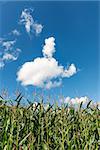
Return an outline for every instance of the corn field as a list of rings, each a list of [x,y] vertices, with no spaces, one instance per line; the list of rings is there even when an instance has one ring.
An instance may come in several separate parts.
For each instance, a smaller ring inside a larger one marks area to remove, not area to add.
[[[56,104],[52,105],[48,104],[48,108],[45,109],[44,106],[43,101],[42,101],[36,105],[33,105],[33,103],[29,101],[27,106],[21,106],[20,102],[22,98],[21,94],[19,94],[15,101],[14,105],[10,104],[1,97],[0,100],[0,150],[99,150],[100,148],[100,110],[96,107],[90,107],[91,101],[89,102],[85,108],[83,106],[81,102],[80,107],[76,109],[72,106],[70,106],[63,104],[60,106]]]

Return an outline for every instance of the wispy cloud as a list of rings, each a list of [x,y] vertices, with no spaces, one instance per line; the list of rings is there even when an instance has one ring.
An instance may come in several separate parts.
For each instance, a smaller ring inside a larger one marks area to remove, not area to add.
[[[40,24],[35,21],[34,20],[32,16],[32,14],[33,10],[31,9],[24,9],[21,14],[20,20],[19,23],[25,26],[26,32],[29,34],[35,31],[35,32],[37,35],[41,33],[43,28],[42,24]]]
[[[3,56],[2,60],[7,60],[5,61],[12,60],[14,61],[17,60],[17,59],[18,58],[13,55],[9,53],[5,53]]]
[[[36,35],[40,34],[42,32],[43,26],[41,24],[35,23],[33,24],[33,28],[35,31]]]
[[[0,39],[0,50],[1,48],[0,55],[0,69],[3,68],[8,61],[14,61],[18,59],[19,53],[22,51],[18,48],[17,48],[15,44],[16,44],[16,40],[8,40],[1,38]]]
[[[2,60],[1,58],[0,61],[0,69],[2,69],[5,65],[3,61]]]
[[[13,47],[16,41],[17,40],[12,40],[14,41],[2,41],[1,45],[2,44],[1,46],[4,48],[5,51],[11,50]]]
[[[3,68],[8,61],[14,61],[18,59],[19,54],[21,51],[18,47],[17,49],[16,43],[18,36],[22,35],[21,34],[19,30],[15,29],[5,35],[5,38],[0,38],[0,69]],[[33,16],[32,18],[32,14],[33,10],[31,9],[25,9],[21,12],[20,21],[19,20],[20,24],[24,25],[27,32],[28,33],[30,34],[31,33],[35,32],[36,36],[37,35],[41,33],[43,28],[42,24],[37,23],[37,21],[34,21]],[[14,36],[16,36],[16,40],[14,39],[15,40],[10,40],[6,39],[10,36],[10,38],[8,39],[10,39]]]
[[[11,33],[16,36],[20,36],[21,33],[19,33],[21,32],[16,29],[14,29],[14,31],[13,29]]]
[[[29,85],[33,85],[38,87],[50,89],[50,88],[60,86],[62,82],[62,78],[69,77],[70,77],[78,72],[74,64],[72,64],[67,68],[65,70],[64,66],[58,64],[60,63],[54,58],[53,59],[53,54],[55,51],[55,38],[53,37],[49,37],[51,38],[45,39],[45,44],[42,51],[43,53],[43,57],[39,57],[30,62],[27,62],[24,64],[23,65],[17,73],[17,80],[20,81],[21,81],[22,85],[26,86]]]

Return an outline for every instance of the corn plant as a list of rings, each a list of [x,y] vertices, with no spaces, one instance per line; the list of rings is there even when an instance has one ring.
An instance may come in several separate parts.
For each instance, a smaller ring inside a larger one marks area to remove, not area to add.
[[[96,107],[92,108],[90,105],[91,101],[89,102],[85,108],[80,105],[78,109],[76,109],[72,106],[64,105],[58,106],[57,104],[52,106],[49,102],[47,109],[44,106],[42,99],[40,103],[35,104],[29,101],[27,106],[22,106],[20,103],[23,96],[19,94],[14,103],[13,105],[13,101],[5,101],[1,96],[0,99],[0,150],[99,150],[100,148],[100,110]]]

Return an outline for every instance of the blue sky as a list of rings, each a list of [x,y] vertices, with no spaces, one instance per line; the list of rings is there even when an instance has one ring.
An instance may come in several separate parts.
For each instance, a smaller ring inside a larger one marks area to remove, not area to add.
[[[98,2],[93,1],[91,2],[83,1],[85,2],[70,2],[65,2],[8,2],[0,3],[0,38],[4,38],[4,41],[16,41],[13,47],[12,51],[15,50],[20,49],[21,52],[18,51],[18,55],[14,54],[16,56],[16,60],[12,61],[5,61],[5,66],[0,69],[0,92],[4,88],[8,89],[9,93],[15,92],[15,89],[19,89],[26,92],[31,95],[34,90],[37,90],[37,92],[41,92],[42,89],[32,85],[29,85],[25,87],[21,85],[21,82],[16,81],[17,77],[17,72],[25,62],[29,62],[39,57],[43,57],[42,51],[45,39],[51,37],[55,37],[55,49],[56,51],[53,56],[59,64],[65,67],[69,65],[74,64],[78,70],[74,75],[69,78],[62,78],[62,85],[59,87],[52,88],[48,90],[44,90],[44,94],[50,94],[54,96],[60,95],[74,97],[79,96],[77,97],[87,96],[91,99],[98,101],[100,98],[99,89],[100,91],[99,82],[99,6]],[[37,34],[35,28],[31,33],[27,33],[24,23],[19,23],[21,18],[21,13],[26,9],[31,10],[31,14],[37,24],[40,24],[44,27],[41,29],[41,33]],[[17,35],[11,32],[14,31],[17,30],[21,35]],[[4,47],[3,48],[1,44],[2,53]]]

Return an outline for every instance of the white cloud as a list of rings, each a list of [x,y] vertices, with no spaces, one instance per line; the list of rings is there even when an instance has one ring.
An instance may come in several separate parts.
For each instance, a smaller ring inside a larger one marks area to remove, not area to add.
[[[72,98],[68,96],[69,97],[67,97],[63,99],[61,99],[61,102],[64,102],[66,104],[73,105],[77,105],[81,104],[82,101],[84,105],[85,103],[87,105],[90,100],[87,96],[78,97]],[[98,104],[98,109],[100,109],[100,102],[99,101],[97,102],[93,101],[95,102],[91,101],[90,105],[88,105],[92,108],[93,108],[97,107]]]
[[[55,38],[53,37],[49,37],[51,38],[45,39],[45,44],[42,51],[45,58],[46,57],[52,57],[54,52],[55,52]]]
[[[3,68],[8,61],[14,61],[18,59],[19,54],[21,51],[18,47],[17,49],[15,45],[16,41],[17,40],[6,40],[2,38],[0,38],[0,50],[1,48],[0,55],[0,69]]]
[[[16,29],[15,28],[12,32],[13,35],[18,36],[20,35],[20,32]]]
[[[13,60],[13,61],[17,60],[17,57],[16,57],[9,53],[5,53],[3,56],[3,60],[7,60],[5,61],[9,60]]]
[[[50,89],[50,88],[60,86],[62,82],[62,78],[67,77],[69,77],[73,75],[77,72],[74,64],[72,64],[66,69],[61,65],[59,65],[58,61],[54,58],[52,56],[55,51],[55,41],[54,37],[51,37],[45,40],[45,44],[42,51],[44,56],[45,57],[39,57],[30,62],[28,62],[24,63],[20,69],[17,73],[17,80],[20,81],[21,81],[22,85],[26,86],[29,85],[37,86],[38,87]]]
[[[76,68],[74,64],[71,64],[67,70],[66,68],[63,72],[62,77],[69,77],[76,73],[77,72]]]
[[[31,32],[35,31],[36,35],[37,34],[41,33],[43,28],[42,24],[40,24],[35,21],[34,20],[31,14],[33,11],[32,9],[24,9],[21,14],[20,21],[20,23],[24,25],[25,26],[26,32],[30,34]]]
[[[6,51],[11,50],[16,41],[14,40],[12,41],[2,41],[2,46]]]
[[[84,105],[86,103],[87,103],[89,99],[87,99],[89,98],[85,96],[83,97],[79,97],[73,98],[67,97],[64,99],[64,103],[76,105],[74,104],[81,104],[82,101]]]
[[[92,108],[96,108],[98,106],[99,111],[100,109],[100,101],[97,101],[93,102],[93,100],[90,104],[91,109]]]
[[[35,23],[34,22],[33,27],[37,35],[41,33],[43,28],[43,26],[41,24]]]
[[[49,81],[45,84],[45,88],[48,89],[55,88],[53,87],[58,87],[62,84],[62,80],[60,78],[59,81],[53,81],[55,82]]]
[[[18,73],[18,80],[23,82],[21,83],[24,85],[32,85],[40,87],[44,87],[46,84],[47,86],[47,84],[51,79],[56,78],[60,75],[62,71],[62,67],[60,67],[58,66],[58,62],[53,58],[50,59],[46,58],[42,57],[44,58],[37,58],[33,61],[31,62],[27,62],[23,65]]]

